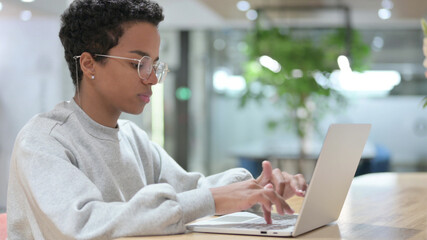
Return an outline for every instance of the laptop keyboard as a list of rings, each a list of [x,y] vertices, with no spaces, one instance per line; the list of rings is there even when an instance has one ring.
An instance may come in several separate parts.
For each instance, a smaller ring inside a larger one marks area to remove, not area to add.
[[[273,224],[266,224],[264,219],[260,218],[248,221],[248,222],[237,224],[233,224],[232,227],[235,228],[255,229],[262,230],[282,230],[291,227],[295,226],[297,218],[297,216],[295,215],[283,215],[285,216],[277,215],[272,215]]]
[[[295,226],[292,224],[283,225],[279,224],[257,224],[245,223],[243,224],[236,224],[229,227],[231,227],[235,228],[248,229],[267,230],[281,230]]]

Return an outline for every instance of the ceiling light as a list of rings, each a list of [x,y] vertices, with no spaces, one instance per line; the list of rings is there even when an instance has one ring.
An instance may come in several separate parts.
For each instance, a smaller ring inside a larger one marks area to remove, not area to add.
[[[215,91],[220,93],[237,94],[244,90],[246,87],[246,82],[243,76],[235,75],[230,75],[224,70],[218,70],[214,73],[213,78],[213,84]]]
[[[293,69],[291,72],[292,77],[295,78],[299,78],[303,77],[303,73],[301,69]]]
[[[265,55],[264,55],[259,58],[259,63],[263,66],[267,68],[273,72],[276,73],[280,72],[281,68],[281,66],[277,61],[270,57]]]
[[[34,0],[21,0],[21,2],[25,2],[28,3],[36,1]]]
[[[246,11],[250,9],[250,3],[246,1],[239,1],[236,5],[239,10],[242,11]]]
[[[32,17],[32,12],[28,10],[25,10],[20,13],[20,17],[22,21],[29,21]]]
[[[226,42],[222,39],[216,39],[214,42],[214,46],[215,50],[220,51],[225,49],[226,47]]]
[[[258,15],[257,11],[252,9],[250,11],[249,9],[246,13],[246,16],[248,19],[253,21],[257,19]]]
[[[378,51],[382,49],[384,45],[384,40],[383,38],[379,36],[375,36],[372,42],[371,46],[373,50]]]
[[[352,72],[352,69],[351,69],[349,61],[347,57],[343,55],[340,55],[337,60],[338,64],[339,67],[341,71],[346,72]]]
[[[3,8],[3,5],[0,1],[0,12]]]
[[[300,107],[296,109],[298,110],[297,111],[296,114],[299,119],[306,119],[308,116],[308,112],[305,108],[301,107]]]
[[[383,9],[385,8],[381,9],[378,11],[378,15],[381,19],[386,20],[390,18],[391,16],[391,11],[388,9]]]
[[[338,82],[338,90],[349,91],[374,92],[377,94],[386,94],[390,91],[401,82],[401,76],[399,72],[395,71],[376,70],[374,71],[357,72],[345,73],[347,72],[334,71],[331,75],[331,81]]]

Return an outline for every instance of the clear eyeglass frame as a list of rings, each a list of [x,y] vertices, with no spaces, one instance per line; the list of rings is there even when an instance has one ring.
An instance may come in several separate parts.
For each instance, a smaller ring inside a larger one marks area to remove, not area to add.
[[[162,83],[164,80],[166,76],[169,71],[167,64],[163,62],[158,61],[153,64],[153,62],[152,58],[148,56],[144,56],[140,59],[122,57],[118,56],[105,55],[101,54],[95,54],[95,56],[111,58],[121,59],[134,61],[139,63],[138,64],[137,69],[139,77],[143,80],[147,80],[150,76],[153,70],[154,69],[158,82],[158,83]]]
[[[144,56],[139,59],[108,55],[100,54],[94,54],[96,58],[97,56],[102,57],[120,59],[134,61],[138,63],[137,68],[138,75],[143,81],[148,79],[151,75],[154,69],[154,71],[157,79],[157,83],[163,83],[165,78],[166,78],[168,72],[170,71],[167,64],[159,61],[154,63],[153,62],[152,58],[148,56]],[[80,58],[80,56],[75,56],[74,59]]]

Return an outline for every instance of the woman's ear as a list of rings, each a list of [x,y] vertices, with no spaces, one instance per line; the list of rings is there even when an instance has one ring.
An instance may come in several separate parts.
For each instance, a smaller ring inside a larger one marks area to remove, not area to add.
[[[91,54],[87,52],[83,52],[81,55],[80,59],[80,63],[81,69],[83,73],[83,76],[87,78],[88,79],[92,79],[95,74],[95,61]]]

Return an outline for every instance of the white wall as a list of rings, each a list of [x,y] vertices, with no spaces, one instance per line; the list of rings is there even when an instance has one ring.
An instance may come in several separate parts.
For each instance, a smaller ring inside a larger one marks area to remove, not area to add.
[[[361,122],[372,123],[370,138],[373,142],[382,144],[390,150],[392,159],[392,164],[397,165],[427,165],[427,108],[423,109],[421,105],[422,96],[394,96],[385,98],[360,99],[349,106],[346,113],[338,119],[356,122]]]
[[[0,24],[0,124],[0,207],[6,206],[6,198],[9,163],[14,141],[18,132],[31,117],[40,112],[44,112],[54,107],[58,102],[62,100],[62,86],[63,82],[69,80],[63,78],[63,64],[64,64],[62,47],[58,37],[59,27],[59,22],[57,18],[33,18],[31,21],[25,22],[19,20],[7,19],[1,18]]]
[[[371,123],[372,127],[369,139],[373,144],[380,144],[388,148],[391,153],[391,164],[395,166],[414,167],[418,165],[427,166],[427,108],[423,109],[421,105],[422,96],[393,96],[381,98],[360,98],[350,100],[348,107],[340,113],[327,117],[321,124],[321,128],[325,133],[330,123]],[[211,152],[212,165],[214,173],[237,165],[237,158],[232,154],[234,150],[246,145],[267,149],[280,141],[280,144],[298,147],[296,135],[284,128],[280,128],[274,131],[270,131],[265,127],[269,118],[281,116],[280,111],[267,101],[259,105],[252,102],[243,109],[238,109],[238,100],[215,95],[212,103]]]

